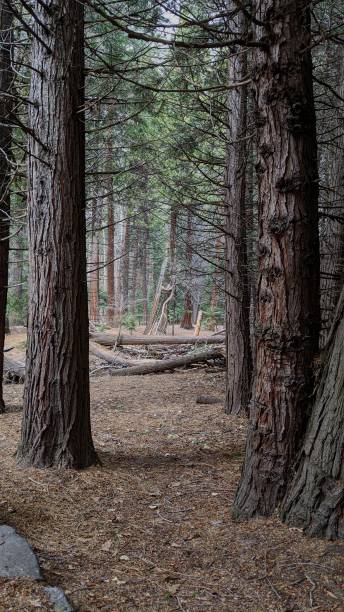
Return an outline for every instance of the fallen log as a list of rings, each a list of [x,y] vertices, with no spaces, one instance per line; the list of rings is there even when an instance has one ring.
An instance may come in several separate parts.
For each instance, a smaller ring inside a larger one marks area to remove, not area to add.
[[[93,355],[105,362],[111,365],[128,365],[128,360],[124,360],[118,357],[112,352],[105,349],[98,345],[94,342],[90,341],[89,344],[89,352]]]
[[[116,344],[117,346],[136,345],[153,345],[162,344],[160,345],[188,344],[193,345],[206,343],[207,344],[222,344],[225,339],[224,337],[200,336],[196,337],[186,336],[188,337],[176,336],[133,336],[121,335],[117,336],[109,334],[96,334],[91,332],[89,337],[98,344],[105,346],[113,346]]]
[[[224,355],[218,350],[209,350],[207,351],[203,351],[187,355],[173,359],[159,360],[154,361],[150,364],[129,367],[124,369],[110,371],[110,376],[122,376],[143,375],[160,372],[168,370],[173,370],[185,366],[221,358],[224,359]]]
[[[4,373],[4,378],[5,382],[23,383],[25,378],[25,363],[15,360],[11,358],[4,354],[4,365],[3,369]]]
[[[129,367],[138,365],[142,365],[147,363],[152,360],[146,359],[127,359],[120,357],[116,354],[106,349],[91,340],[89,343],[89,350],[91,354],[97,357],[109,365]]]

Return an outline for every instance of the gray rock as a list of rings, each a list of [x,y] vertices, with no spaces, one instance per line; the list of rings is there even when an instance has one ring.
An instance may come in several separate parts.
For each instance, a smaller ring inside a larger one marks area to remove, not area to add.
[[[74,610],[69,603],[64,593],[61,588],[55,587],[51,587],[49,586],[44,588],[45,592],[54,606],[54,612],[74,612]]]
[[[41,580],[42,577],[37,559],[30,546],[26,540],[17,534],[13,528],[5,525],[0,525],[0,577],[30,577],[36,580]]]

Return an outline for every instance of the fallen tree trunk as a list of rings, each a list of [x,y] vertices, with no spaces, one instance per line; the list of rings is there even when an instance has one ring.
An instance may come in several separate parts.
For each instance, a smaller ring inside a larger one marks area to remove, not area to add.
[[[116,354],[106,349],[94,342],[90,340],[89,345],[89,352],[103,361],[111,365],[129,366],[129,367],[133,366],[142,365],[147,363],[152,360],[146,359],[133,359],[131,360],[120,357]]]
[[[15,359],[9,357],[4,354],[4,365],[3,369],[4,373],[4,378],[5,382],[23,383],[25,378],[25,363],[19,361],[13,360]]]
[[[118,357],[112,352],[105,349],[98,345],[94,342],[90,341],[89,344],[89,352],[93,355],[105,362],[111,365],[128,365],[129,361]]]
[[[184,344],[190,344],[192,345],[205,343],[210,344],[220,344],[224,343],[225,337],[201,336],[196,337],[168,336],[129,336],[123,335],[117,336],[109,334],[99,334],[89,333],[92,340],[98,344],[105,346],[110,346],[119,345],[123,346],[136,345],[152,345],[161,344],[165,345]]]
[[[220,358],[224,358],[223,354],[218,350],[209,350],[191,354],[173,359],[153,361],[151,364],[129,367],[125,369],[110,371],[111,376],[122,376],[143,375],[170,370],[197,363],[200,363]]]

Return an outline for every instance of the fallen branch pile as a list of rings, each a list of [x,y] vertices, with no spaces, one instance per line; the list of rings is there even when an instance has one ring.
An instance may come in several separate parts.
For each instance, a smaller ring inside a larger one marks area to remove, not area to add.
[[[112,346],[115,342],[115,337],[104,334],[92,334],[92,338],[97,338],[97,343],[90,339],[89,346],[90,354],[96,357],[106,364],[112,376],[118,376],[141,375],[166,371],[173,371],[174,369],[215,360],[224,360],[224,355],[221,348],[202,350],[180,355],[174,353],[172,356],[164,359],[149,359],[145,358],[137,359],[127,359],[115,353],[100,346],[100,342],[107,346]],[[5,382],[23,383],[25,378],[25,356],[21,361],[8,357],[5,353],[4,358],[4,378]],[[128,338],[134,343],[152,345],[160,342],[160,337],[151,337],[137,338],[129,336]],[[173,344],[196,344],[195,340],[201,339],[168,337],[163,336],[163,340],[178,340]],[[216,338],[215,343],[222,343],[224,340]],[[92,373],[99,371],[106,368],[100,367],[93,371]],[[122,343],[126,343],[126,337],[121,336]],[[139,342],[144,339],[147,342]],[[209,339],[213,342],[213,338]]]
[[[208,350],[194,353],[172,359],[160,360],[152,360],[151,363],[147,363],[143,365],[134,366],[119,370],[113,370],[109,373],[113,376],[121,376],[142,375],[166,371],[171,371],[177,368],[183,367],[194,364],[219,359],[223,360],[224,358],[223,354],[218,350]]]
[[[21,383],[24,382],[25,376],[25,363],[15,360],[11,358],[4,354],[4,378],[5,382]]]

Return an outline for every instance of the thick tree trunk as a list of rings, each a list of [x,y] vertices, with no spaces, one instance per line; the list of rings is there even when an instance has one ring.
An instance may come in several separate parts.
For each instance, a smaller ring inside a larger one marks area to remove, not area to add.
[[[329,216],[325,221],[324,233],[321,244],[321,300],[322,322],[322,338],[325,340],[332,323],[333,317],[342,286],[344,271],[344,137],[342,121],[339,122],[336,135],[337,139],[335,151],[331,150],[331,161],[329,171],[329,192],[328,207],[326,211]],[[339,59],[338,92],[343,104],[344,96],[344,48],[339,46]],[[344,105],[341,111],[344,112]]]
[[[245,462],[235,501],[235,512],[240,516],[267,515],[272,513],[285,492],[292,464],[304,434],[313,386],[313,359],[318,347],[319,325],[319,261],[317,195],[317,157],[310,46],[309,0],[261,0],[256,2],[255,15],[266,27],[255,26],[255,38],[265,47],[255,50],[254,86],[259,139],[258,145],[259,207],[260,211],[259,262],[256,327],[256,368],[253,386],[251,421],[247,441]]]
[[[225,412],[235,414],[248,411],[248,404],[250,399],[252,366],[250,342],[250,327],[249,323],[250,301],[247,268],[246,233],[246,166],[247,150],[245,137],[247,126],[247,87],[231,88],[228,97],[229,123],[228,135],[227,162],[225,184],[225,264],[226,341],[227,355]],[[244,80],[247,70],[247,56],[241,52],[229,58],[229,82],[238,82]],[[245,32],[245,17],[239,13],[235,19],[235,26],[241,34]],[[229,5],[231,9],[235,9],[235,4],[230,1]]]
[[[344,286],[336,312],[325,358],[325,364],[306,438],[302,450],[300,462],[290,490],[283,505],[282,517],[290,524],[304,527],[309,535],[325,536],[331,539],[339,537],[344,539],[344,359]]]
[[[95,463],[97,459],[91,436],[88,361],[88,330],[85,229],[85,215],[84,118],[82,112],[84,98],[83,33],[84,9],[82,3],[65,0],[51,0],[48,7],[37,0],[30,4],[37,16],[33,26],[40,37],[33,39],[32,66],[29,113],[30,127],[35,135],[29,138],[29,177],[28,200],[30,281],[27,363],[27,374],[24,395],[24,409],[21,440],[18,452],[18,459],[22,465],[41,467],[84,468]]]
[[[0,0],[0,413],[4,412],[5,408],[2,385],[3,371],[3,354],[5,335],[8,274],[9,244],[10,212],[10,192],[11,170],[10,164],[11,148],[11,136],[10,117],[12,104],[8,95],[11,91],[13,76],[11,64],[12,14],[6,2]]]

